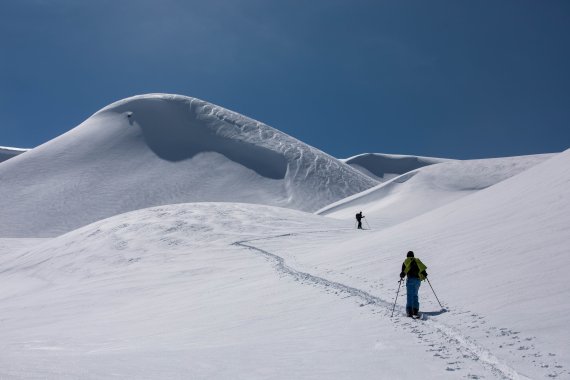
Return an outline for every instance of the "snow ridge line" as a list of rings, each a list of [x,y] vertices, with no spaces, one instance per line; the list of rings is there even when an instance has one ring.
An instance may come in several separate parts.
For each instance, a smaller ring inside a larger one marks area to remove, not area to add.
[[[268,258],[275,263],[275,267],[277,271],[294,278],[299,281],[304,281],[313,283],[328,288],[332,288],[337,290],[365,300],[367,304],[378,305],[383,307],[386,313],[391,312],[393,303],[380,298],[369,293],[361,289],[356,288],[305,272],[296,270],[286,264],[284,258],[257,247],[247,244],[254,241],[267,240],[286,237],[329,232],[334,232],[330,230],[324,231],[311,231],[295,233],[290,233],[233,242],[231,245],[254,251]],[[502,378],[511,380],[528,379],[528,378],[516,372],[516,370],[503,363],[494,355],[488,350],[480,346],[469,338],[462,335],[451,327],[442,324],[428,319],[422,322],[423,324],[430,327],[445,338],[449,342],[453,342],[459,346],[458,350],[465,350],[474,361],[479,361],[483,366],[488,368],[492,373]]]

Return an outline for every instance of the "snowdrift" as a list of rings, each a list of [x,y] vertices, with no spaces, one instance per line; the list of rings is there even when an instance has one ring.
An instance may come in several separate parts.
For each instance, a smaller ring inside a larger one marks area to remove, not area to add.
[[[375,181],[336,159],[264,124],[198,99],[174,95],[152,94],[125,99],[102,109],[73,130],[28,152],[18,160],[11,160],[0,165],[0,204],[5,222],[0,225],[0,237],[37,237],[54,236],[107,217],[129,211],[157,205],[190,202],[216,201],[258,203],[309,211],[314,211],[325,205],[376,185]]]
[[[473,193],[489,187],[526,170],[553,156],[549,154],[538,155],[476,160],[449,160],[445,162],[424,167],[409,172],[377,186],[334,203],[318,211],[318,214],[341,219],[354,219],[354,215],[361,209],[375,228],[386,228],[417,216]]]
[[[391,378],[413,378],[417,369],[429,373],[435,366],[430,357],[409,368],[396,359],[402,351],[421,357],[423,349],[395,332],[389,320],[379,321],[368,314],[358,314],[358,301],[339,297],[275,273],[272,262],[233,243],[244,240],[265,238],[273,234],[290,235],[312,229],[342,229],[341,222],[287,209],[247,204],[196,203],[156,207],[115,216],[52,239],[31,249],[6,252],[0,277],[3,285],[0,289],[2,321],[0,347],[0,378],[85,379],[125,378],[134,379],[272,379],[373,378],[380,372]]]
[[[566,195],[570,182],[570,149],[519,174],[431,211],[388,228],[362,231],[359,237],[323,240],[319,250],[310,250],[293,258],[301,268],[326,268],[328,277],[351,286],[373,291],[371,280],[379,277],[382,283],[373,285],[395,295],[400,267],[407,251],[412,249],[428,266],[428,272],[439,297],[449,309],[448,313],[437,315],[439,307],[427,283],[422,286],[420,308],[437,316],[437,320],[471,340],[480,342],[483,349],[499,353],[505,362],[518,366],[522,374],[534,378],[546,376],[557,377],[570,361],[567,343],[570,339],[569,318],[570,278],[563,273],[570,264],[568,253],[568,237],[570,233],[570,199]],[[284,250],[276,245],[260,244],[261,248],[271,250],[291,260],[287,252],[299,252],[290,242]],[[375,217],[370,217],[372,226],[377,224]],[[421,170],[431,170],[437,167],[433,166]]]
[[[2,162],[28,151],[28,149],[15,148],[9,147],[4,147],[0,146],[0,162]]]
[[[416,379],[419,373],[428,378],[498,378],[502,379],[563,378],[570,377],[570,316],[570,280],[564,270],[570,263],[567,246],[570,233],[570,150],[557,154],[466,161],[383,155],[358,155],[344,163],[263,124],[201,100],[179,96],[155,94],[126,99],[104,108],[73,130],[37,148],[0,164],[0,317],[0,378],[88,379],[119,378],[193,378],[336,379],[375,378]],[[429,277],[446,309],[442,309],[425,282],[420,289],[420,307],[426,319],[418,321],[402,317],[405,289],[391,317],[400,266],[408,250],[413,250],[428,266]],[[362,209],[373,230],[354,230],[354,213]]]
[[[129,378],[376,378],[416,379],[419,372],[430,378],[498,378],[502,379],[563,378],[570,376],[568,340],[570,281],[563,272],[568,263],[567,244],[570,233],[570,203],[565,195],[570,183],[570,150],[557,155],[490,160],[438,164],[418,169],[402,186],[428,171],[435,177],[418,184],[416,190],[446,193],[467,193],[416,217],[393,217],[402,221],[384,229],[355,231],[352,220],[330,218],[277,207],[231,203],[203,203],[164,205],[113,216],[51,239],[0,239],[0,281],[1,349],[0,377],[61,379],[122,377]],[[394,318],[390,318],[401,263],[410,248],[428,265],[429,277],[446,309],[442,311],[425,282],[420,289],[420,308],[428,317],[423,321],[414,321],[402,316],[405,292],[402,288]],[[373,227],[376,223],[374,214],[368,214]]]
[[[2,257],[0,312],[3,316],[0,367],[0,377],[76,378],[137,377],[248,378],[259,372],[266,378],[373,378],[380,373],[388,378],[416,379],[418,371],[431,378],[563,378],[569,374],[568,330],[570,281],[561,271],[569,264],[566,245],[570,230],[570,203],[564,195],[570,183],[570,150],[523,170],[530,157],[512,159],[520,164],[509,166],[520,173],[498,182],[470,176],[441,189],[472,189],[468,195],[384,230],[356,231],[351,222],[276,207],[230,203],[198,203],[161,206],[114,216],[57,237],[35,243],[13,238],[22,248],[6,251]],[[420,307],[429,319],[415,322],[401,315],[405,296],[403,288],[394,319],[390,318],[401,262],[410,248],[428,265],[429,277],[447,309],[442,312],[426,283],[421,286]],[[504,178],[507,165],[491,165],[485,160],[476,165],[498,173],[496,178]],[[414,366],[405,365],[413,355]]]
[[[364,153],[345,159],[340,159],[345,163],[374,179],[380,182],[385,182],[398,176],[422,167],[442,162],[449,161],[448,159],[427,157],[406,155],[400,155],[376,153]]]

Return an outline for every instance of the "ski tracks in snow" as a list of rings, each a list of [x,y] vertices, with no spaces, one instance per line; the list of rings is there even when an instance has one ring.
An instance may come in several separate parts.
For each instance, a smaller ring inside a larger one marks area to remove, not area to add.
[[[326,231],[311,231],[283,234],[234,242],[232,245],[249,250],[270,260],[277,271],[303,284],[309,284],[323,288],[328,292],[345,297],[356,297],[360,307],[369,306],[373,313],[378,314],[390,320],[397,326],[416,336],[420,342],[426,346],[428,352],[432,352],[435,357],[447,361],[446,371],[454,371],[463,372],[462,377],[470,379],[481,379],[486,378],[485,374],[475,373],[474,368],[484,369],[486,373],[500,379],[528,379],[495,355],[489,350],[483,347],[471,338],[464,335],[456,329],[436,321],[428,317],[421,322],[402,316],[402,307],[396,307],[400,312],[391,318],[392,307],[394,301],[381,298],[361,289],[305,272],[299,271],[286,264],[285,259],[278,255],[257,247],[252,242],[310,234],[329,233],[334,231]],[[556,378],[564,372],[561,366],[554,362],[550,365],[540,364],[541,368],[551,371],[543,375],[548,378]],[[518,333],[505,329],[490,328],[490,330],[514,339],[518,338]],[[464,312],[458,314],[466,314],[479,320],[484,318],[470,312]],[[531,357],[540,358],[541,354],[537,351],[536,353],[529,353]],[[555,367],[558,371],[552,372]]]

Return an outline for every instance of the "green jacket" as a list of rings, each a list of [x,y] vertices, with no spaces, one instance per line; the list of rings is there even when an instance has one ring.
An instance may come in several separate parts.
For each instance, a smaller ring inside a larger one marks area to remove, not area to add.
[[[428,276],[426,271],[427,267],[419,258],[408,257],[402,264],[402,271],[400,277],[402,278],[406,276],[416,278],[418,278],[423,281]]]

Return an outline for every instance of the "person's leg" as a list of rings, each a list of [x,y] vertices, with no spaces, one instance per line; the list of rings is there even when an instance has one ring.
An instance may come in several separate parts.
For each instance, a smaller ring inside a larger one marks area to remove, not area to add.
[[[411,317],[413,313],[412,314],[413,302],[413,295],[414,291],[413,289],[413,285],[409,277],[406,282],[407,297],[406,308],[406,313],[408,317]]]
[[[421,284],[421,280],[419,279],[414,278],[412,282],[412,306],[411,304],[412,311],[414,315],[418,315],[419,311],[419,297],[418,292],[419,294],[419,288]]]
[[[358,222],[358,229],[362,229],[362,223],[360,219]]]

